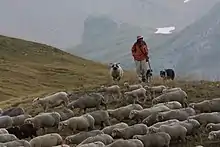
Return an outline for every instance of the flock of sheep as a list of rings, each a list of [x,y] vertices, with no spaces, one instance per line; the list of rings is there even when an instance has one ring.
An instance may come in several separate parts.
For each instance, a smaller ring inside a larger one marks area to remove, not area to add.
[[[211,100],[206,100],[196,103],[188,103],[188,97],[185,91],[178,87],[170,88],[163,85],[153,86],[149,86],[141,84],[131,85],[126,82],[123,88],[117,85],[107,86],[101,86],[98,92],[92,92],[78,97],[74,93],[60,92],[41,98],[35,98],[32,102],[33,107],[41,107],[43,111],[34,116],[27,114],[22,107],[18,107],[10,108],[6,110],[1,110],[0,123],[0,147],[67,147],[73,145],[80,147],[168,147],[172,144],[180,143],[185,144],[190,136],[201,142],[201,133],[207,133],[209,140],[216,140],[220,139],[220,98],[215,98]],[[109,108],[114,102],[119,103],[124,102],[122,106],[112,109]],[[48,128],[53,128],[53,132],[48,132]],[[62,133],[68,134],[65,138]],[[75,109],[79,109],[78,113],[76,113]]]

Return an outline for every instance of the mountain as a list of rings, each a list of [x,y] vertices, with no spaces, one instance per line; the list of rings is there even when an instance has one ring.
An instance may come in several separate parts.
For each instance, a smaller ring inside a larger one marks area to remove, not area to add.
[[[158,48],[161,52],[160,56],[157,56],[159,60],[155,59],[155,62],[160,63],[164,67],[175,67],[175,69],[180,75],[189,74],[197,74],[204,78],[207,78],[213,80],[220,80],[220,69],[218,68],[220,65],[220,57],[219,59],[220,51],[220,45],[219,41],[220,37],[220,31],[219,33],[220,27],[220,3],[218,3],[209,11],[207,15],[203,16],[201,19],[189,26],[171,38]]]
[[[28,0],[16,1],[4,0],[0,2],[0,15],[1,21],[0,34],[3,34],[7,36],[11,36],[44,43],[61,48],[70,48],[80,43],[83,32],[83,24],[85,19],[90,15],[106,15],[118,23],[124,22],[136,27],[144,27],[155,30],[158,27],[175,26],[177,31],[181,30],[188,25],[189,25],[202,16],[207,13],[208,10],[220,0],[192,0],[185,4],[183,0],[106,0],[95,0],[91,1],[87,0],[67,0],[63,1],[57,0],[42,0],[32,1]],[[47,7],[51,5],[53,7]]]
[[[104,65],[72,55],[56,48],[43,44],[41,44],[4,36],[0,36],[0,86],[0,94],[1,96],[0,101],[20,98],[21,97],[31,97],[32,95],[48,93],[52,91],[54,92],[58,90],[68,90],[93,87],[97,86],[101,84],[105,84],[109,77],[108,73],[108,69],[106,65]]]

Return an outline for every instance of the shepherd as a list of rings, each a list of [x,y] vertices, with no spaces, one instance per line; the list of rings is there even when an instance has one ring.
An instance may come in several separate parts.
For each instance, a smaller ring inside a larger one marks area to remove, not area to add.
[[[133,56],[136,67],[136,71],[137,75],[139,81],[146,82],[147,78],[147,74],[149,74],[148,72],[149,71],[153,72],[152,71],[151,69],[148,70],[148,69],[148,65],[150,69],[150,67],[149,60],[148,51],[149,51],[148,47],[146,43],[143,39],[143,36],[137,36],[137,40],[136,41],[133,45],[131,51],[132,49],[132,56]],[[149,73],[151,74],[153,73]]]

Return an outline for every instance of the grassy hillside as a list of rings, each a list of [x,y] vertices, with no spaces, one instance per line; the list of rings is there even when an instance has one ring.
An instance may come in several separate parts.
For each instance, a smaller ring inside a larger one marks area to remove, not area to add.
[[[31,97],[35,95],[39,95],[63,90],[75,90],[85,88],[93,88],[98,85],[108,83],[109,78],[108,71],[108,67],[99,63],[83,59],[67,53],[53,47],[45,45],[13,38],[6,37],[4,36],[0,36],[0,101],[9,100],[8,103],[15,101],[10,99],[16,99],[22,97]]]

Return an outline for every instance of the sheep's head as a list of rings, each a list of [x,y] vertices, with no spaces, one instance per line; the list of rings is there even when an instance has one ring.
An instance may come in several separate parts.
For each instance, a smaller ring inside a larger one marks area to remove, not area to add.
[[[129,118],[132,119],[133,119],[138,112],[136,111],[138,110],[132,110],[129,115]]]
[[[34,127],[33,118],[27,118],[26,120],[25,118],[24,124],[32,124]]]
[[[206,129],[207,131],[211,131],[213,127],[213,123],[209,123],[208,125],[207,123]]]
[[[71,142],[72,142],[70,137],[68,135],[64,140],[65,143],[67,144],[71,144]]]
[[[158,113],[156,117],[156,121],[158,121],[158,122],[163,120],[164,118],[162,114],[160,113]]]
[[[149,135],[150,134],[155,133],[157,132],[157,128],[153,127],[149,127],[148,130]]]
[[[67,121],[62,121],[64,122],[60,122],[58,126],[58,130],[61,131],[62,130],[68,125]]]
[[[139,139],[143,136],[141,135],[135,135],[131,138],[134,139]]]
[[[127,82],[125,82],[124,85],[126,88],[129,88],[129,83]]]
[[[32,102],[32,105],[35,106],[39,104],[40,98],[39,97],[35,98]]]
[[[190,107],[194,109],[195,107],[195,103],[190,103],[189,106]]]
[[[210,140],[214,140],[216,138],[217,134],[214,132],[210,132],[208,136],[209,141]]]
[[[116,137],[118,133],[119,135],[120,131],[118,128],[114,128],[116,129],[113,129],[111,135],[112,137]]]

